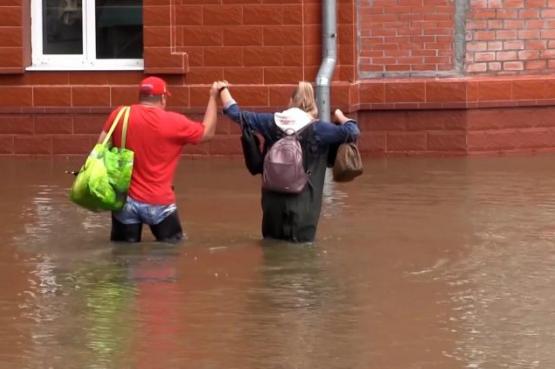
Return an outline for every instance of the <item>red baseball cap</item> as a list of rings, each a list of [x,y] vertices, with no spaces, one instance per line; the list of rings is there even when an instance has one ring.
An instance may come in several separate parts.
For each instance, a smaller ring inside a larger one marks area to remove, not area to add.
[[[166,83],[163,79],[156,77],[151,76],[146,78],[141,81],[140,86],[140,92],[145,94],[152,95],[164,95],[171,96],[171,93],[167,89]]]

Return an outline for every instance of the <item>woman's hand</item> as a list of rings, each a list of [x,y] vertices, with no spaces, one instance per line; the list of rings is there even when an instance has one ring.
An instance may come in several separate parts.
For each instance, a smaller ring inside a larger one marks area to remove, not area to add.
[[[219,96],[224,107],[226,107],[228,103],[229,103],[233,102],[230,91],[229,90],[229,85],[228,81],[224,80],[220,80],[222,81],[216,81]]]
[[[222,81],[216,81],[216,82],[218,85],[218,91],[219,93],[223,92],[223,90],[227,89],[229,86],[228,82],[224,80],[220,80]]]
[[[343,124],[350,120],[349,118],[345,116],[343,112],[339,109],[336,109],[334,112],[334,122],[338,123],[339,124]]]

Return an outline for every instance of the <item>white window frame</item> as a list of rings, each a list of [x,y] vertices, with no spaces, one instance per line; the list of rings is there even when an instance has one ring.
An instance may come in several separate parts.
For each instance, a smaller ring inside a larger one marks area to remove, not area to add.
[[[54,55],[48,55],[43,53],[43,25],[42,10],[43,0],[31,0],[32,65],[26,68],[28,70],[61,70],[65,71],[80,70],[144,70],[144,59],[96,59],[96,32],[95,25],[96,23],[95,0],[82,0],[83,10],[83,54],[79,55],[64,55],[60,54]]]

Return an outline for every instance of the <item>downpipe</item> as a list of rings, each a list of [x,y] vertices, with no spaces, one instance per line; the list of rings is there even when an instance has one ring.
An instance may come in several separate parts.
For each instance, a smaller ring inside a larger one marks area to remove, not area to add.
[[[324,0],[322,3],[322,61],[316,79],[316,96],[320,120],[325,121],[331,121],[330,104],[330,97],[331,83],[337,60],[337,27],[336,14],[337,16],[336,0]]]

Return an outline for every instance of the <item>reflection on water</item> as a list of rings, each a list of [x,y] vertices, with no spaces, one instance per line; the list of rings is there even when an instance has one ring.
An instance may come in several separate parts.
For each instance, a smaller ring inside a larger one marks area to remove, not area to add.
[[[530,168],[523,172],[512,174],[492,167],[482,174],[480,181],[473,184],[472,195],[477,205],[472,214],[473,240],[464,259],[459,260],[435,277],[445,280],[449,285],[451,301],[454,305],[451,320],[456,323],[459,344],[453,356],[475,368],[503,367],[514,368],[550,368],[555,366],[555,359],[550,346],[555,336],[554,314],[555,299],[550,291],[555,285],[555,255],[551,252],[553,247],[555,203],[553,192],[553,177],[547,176],[548,170],[533,160]],[[517,174],[528,176],[517,181]],[[507,197],[501,199],[500,193]]]
[[[240,161],[183,161],[175,181],[179,206],[190,241],[178,246],[155,244],[146,228],[142,245],[116,245],[108,242],[109,217],[77,208],[66,199],[72,177],[62,174],[77,163],[36,159],[0,160],[2,202],[0,240],[0,368],[300,368],[409,369],[482,368],[554,368],[555,358],[550,346],[555,336],[555,299],[550,292],[555,284],[555,255],[551,252],[555,230],[555,176],[551,175],[553,155],[535,157],[366,160],[364,175],[351,184],[326,183],[318,241],[311,246],[259,240],[260,215],[258,178],[247,175]]]

